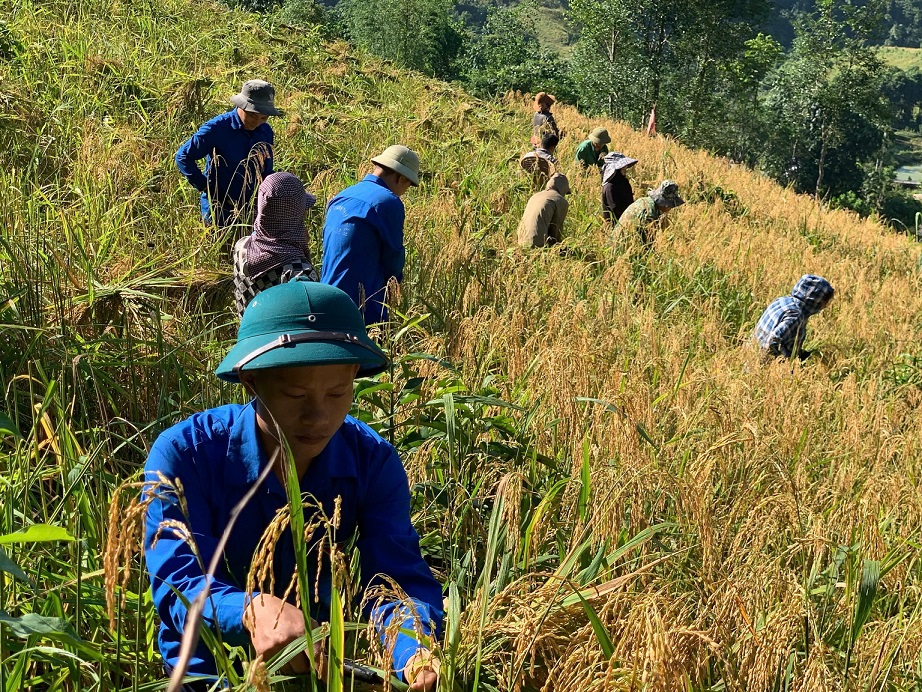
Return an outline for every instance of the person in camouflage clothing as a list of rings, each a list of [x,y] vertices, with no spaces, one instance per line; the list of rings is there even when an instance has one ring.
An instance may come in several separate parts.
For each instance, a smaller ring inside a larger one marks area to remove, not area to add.
[[[647,195],[640,198],[627,207],[618,220],[616,228],[628,227],[633,228],[638,232],[644,245],[650,246],[654,238],[652,231],[653,223],[661,219],[670,210],[685,203],[679,195],[677,182],[666,179],[655,189],[649,191]]]

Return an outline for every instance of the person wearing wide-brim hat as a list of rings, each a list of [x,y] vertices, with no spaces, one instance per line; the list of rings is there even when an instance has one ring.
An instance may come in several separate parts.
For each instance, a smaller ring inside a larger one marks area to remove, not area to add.
[[[684,200],[679,196],[677,183],[666,178],[657,188],[648,191],[646,195],[633,202],[619,217],[617,227],[633,227],[639,234],[644,245],[650,245],[655,237],[652,231],[652,224],[657,221],[661,228],[666,222],[664,216],[672,209],[684,204]]]
[[[632,187],[625,173],[626,170],[636,165],[638,161],[619,152],[612,152],[603,157],[601,174],[602,180],[602,194],[603,216],[608,223],[615,223],[634,200]]]
[[[201,193],[200,203],[202,216],[206,223],[222,227],[237,223],[248,224],[252,209],[253,195],[261,181],[273,172],[274,134],[267,121],[270,116],[283,115],[275,105],[275,91],[271,84],[259,79],[245,82],[240,92],[230,98],[234,108],[204,123],[192,137],[181,145],[175,156],[176,164],[191,185]],[[204,174],[197,163],[203,158],[206,162]]]
[[[560,137],[560,132],[553,115],[550,110],[551,106],[555,103],[555,96],[542,91],[536,94],[533,103],[535,112],[533,118],[532,124],[533,130],[531,141],[534,147],[538,147],[545,135],[550,134]]]
[[[543,189],[550,178],[556,172],[558,160],[555,154],[559,141],[558,135],[548,132],[541,139],[540,146],[524,154],[519,160],[520,165],[532,178],[532,183],[535,190]]]
[[[321,281],[336,286],[346,292],[363,311],[366,324],[380,323],[387,320],[387,288],[390,278],[402,281],[405,262],[404,232],[405,208],[402,199],[411,186],[419,186],[419,156],[406,146],[395,144],[371,159],[374,169],[364,179],[340,192],[328,204],[323,233],[323,249]]]
[[[588,138],[579,145],[576,152],[576,160],[584,169],[593,166],[602,167],[602,157],[608,153],[607,144],[611,143],[611,138],[606,128],[602,127],[596,127],[589,134]]]
[[[214,372],[224,381],[241,384],[253,399],[245,405],[232,404],[200,412],[164,431],[153,444],[144,468],[146,508],[144,548],[154,603],[160,617],[158,645],[168,670],[178,666],[189,604],[207,584],[211,591],[204,610],[204,626],[221,631],[220,641],[240,646],[250,644],[265,660],[305,633],[305,620],[298,603],[308,604],[314,621],[328,621],[331,615],[330,540],[354,540],[360,555],[361,581],[356,604],[369,589],[396,587],[408,597],[406,601],[367,599],[363,612],[392,650],[393,666],[415,690],[435,690],[438,666],[420,640],[441,635],[442,591],[420,554],[418,535],[411,522],[409,483],[395,449],[365,424],[349,416],[355,377],[375,374],[386,367],[389,359],[367,335],[363,318],[348,296],[335,287],[298,279],[261,291],[245,309],[236,342]],[[336,516],[336,539],[323,527],[306,536],[307,574],[299,575],[311,592],[286,592],[297,572],[291,530],[273,531],[278,516],[288,508],[287,479],[294,473],[300,486],[293,492],[312,501],[304,507],[306,527]],[[203,636],[185,673],[212,679],[220,672]],[[285,673],[308,674],[311,670],[307,653],[300,653],[286,666]],[[260,549],[272,557],[256,584],[248,580]],[[225,529],[229,531],[216,574],[206,577],[203,566],[211,563]],[[315,662],[323,648],[318,644],[313,652]]]

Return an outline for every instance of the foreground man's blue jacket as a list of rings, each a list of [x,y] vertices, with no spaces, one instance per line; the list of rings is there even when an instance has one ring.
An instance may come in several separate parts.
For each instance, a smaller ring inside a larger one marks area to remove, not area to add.
[[[405,208],[400,198],[392,192],[379,177],[369,174],[360,182],[343,190],[329,202],[323,232],[323,247],[321,281],[337,287],[347,293],[359,307],[363,307],[366,326],[387,319],[387,310],[384,303],[386,283],[392,277],[402,281],[405,262],[404,234]],[[364,288],[365,305],[360,304],[359,284]]]
[[[201,412],[161,433],[152,448],[145,466],[145,481],[156,482],[159,475],[180,480],[189,517],[187,522],[174,496],[163,496],[153,501],[147,512],[144,548],[155,605],[160,616],[159,647],[167,668],[176,666],[187,610],[173,588],[191,602],[204,586],[203,570],[190,547],[161,522],[171,520],[189,525],[203,564],[208,566],[231,512],[268,463],[258,438],[255,408],[251,405],[229,405]],[[334,540],[341,545],[358,532],[362,589],[385,583],[380,575],[388,575],[414,600],[424,634],[440,634],[442,615],[442,592],[420,554],[418,536],[410,521],[410,497],[407,476],[394,448],[363,423],[349,417],[301,480],[301,491],[315,496],[328,518],[333,516],[335,499],[341,495],[341,523]],[[278,509],[288,504],[284,488],[274,473],[270,473],[251,501],[243,509],[230,536],[204,612],[206,625],[221,632],[224,641],[236,645],[248,644],[250,638],[242,623],[247,575],[258,540]],[[281,598],[294,572],[295,561],[291,533],[286,530],[276,549],[274,564],[276,580],[275,594]],[[413,620],[394,603],[366,608],[365,615],[378,624],[379,632],[397,615],[406,629],[414,630]],[[329,562],[325,554],[320,575],[319,602],[311,601],[312,616],[320,622],[329,618],[330,588]],[[393,654],[394,668],[400,671],[420,646],[413,637],[400,633]],[[216,663],[204,645],[200,644],[188,668],[191,675],[215,675]],[[311,541],[309,583],[316,584],[318,552],[325,552],[318,532]],[[160,534],[154,548],[150,542]]]

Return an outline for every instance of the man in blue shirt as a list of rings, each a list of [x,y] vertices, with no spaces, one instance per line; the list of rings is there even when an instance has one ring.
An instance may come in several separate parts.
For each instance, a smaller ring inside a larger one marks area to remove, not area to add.
[[[273,156],[274,134],[267,121],[270,116],[283,114],[274,104],[274,88],[267,82],[260,80],[250,80],[244,83],[242,90],[230,100],[237,107],[204,123],[197,132],[178,149],[175,158],[176,164],[191,185],[201,193],[201,210],[204,221],[222,228],[235,223],[247,223],[250,215],[252,197],[261,180],[273,172]],[[206,160],[204,174],[196,163],[202,159]]]
[[[778,357],[787,358],[797,357],[802,360],[806,359],[811,353],[802,349],[806,336],[806,326],[809,318],[823,310],[833,298],[835,291],[829,282],[823,277],[808,274],[801,277],[792,290],[791,295],[778,298],[769,305],[756,325],[754,336],[766,359]]]
[[[204,624],[233,646],[249,644],[267,659],[304,633],[304,617],[288,588],[296,569],[291,529],[286,527],[273,553],[270,588],[265,578],[259,593],[247,592],[248,575],[260,540],[280,509],[287,506],[282,457],[287,443],[298,475],[302,496],[315,499],[326,517],[340,517],[332,540],[340,550],[354,537],[360,554],[361,591],[395,582],[410,600],[367,604],[364,611],[385,642],[385,629],[403,629],[438,638],[442,619],[442,591],[421,556],[418,536],[410,521],[410,496],[407,476],[394,448],[366,425],[349,416],[355,375],[379,373],[387,364],[386,356],[368,337],[359,311],[342,291],[320,283],[296,280],[267,289],[255,297],[243,314],[236,344],[215,371],[221,379],[242,384],[255,399],[247,405],[228,405],[198,413],[160,434],[145,463],[145,479],[156,491],[147,511],[144,548],[154,602],[161,620],[158,643],[168,670],[177,666],[188,611],[183,600],[193,601],[208,581],[202,566],[210,564],[233,510],[266,470],[268,475],[239,513],[212,581],[203,614]],[[300,595],[316,621],[328,620],[331,600],[330,541],[321,528],[307,540],[310,593]],[[394,667],[415,690],[433,690],[437,682],[437,664],[417,637],[399,632],[392,653]],[[215,658],[201,643],[190,660],[188,674],[212,677],[218,673]],[[290,673],[310,673],[309,657],[302,653],[289,664]],[[305,524],[310,526],[314,510],[305,506]]]
[[[419,185],[419,160],[416,153],[402,145],[393,145],[372,160],[375,169],[361,181],[342,191],[329,202],[323,231],[322,282],[336,286],[347,293],[363,311],[366,326],[387,320],[386,289],[388,280],[393,277],[398,281],[402,281],[405,262],[404,232],[405,209],[401,198],[411,186]]]

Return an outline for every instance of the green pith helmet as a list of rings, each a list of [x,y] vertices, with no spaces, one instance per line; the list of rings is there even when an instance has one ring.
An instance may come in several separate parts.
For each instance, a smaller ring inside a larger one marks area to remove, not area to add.
[[[239,382],[239,372],[275,368],[356,363],[360,366],[359,375],[372,375],[384,370],[388,363],[387,356],[367,335],[363,317],[349,296],[338,288],[317,282],[296,279],[261,291],[248,305],[241,319],[237,342],[214,372],[218,377],[229,382]]]

